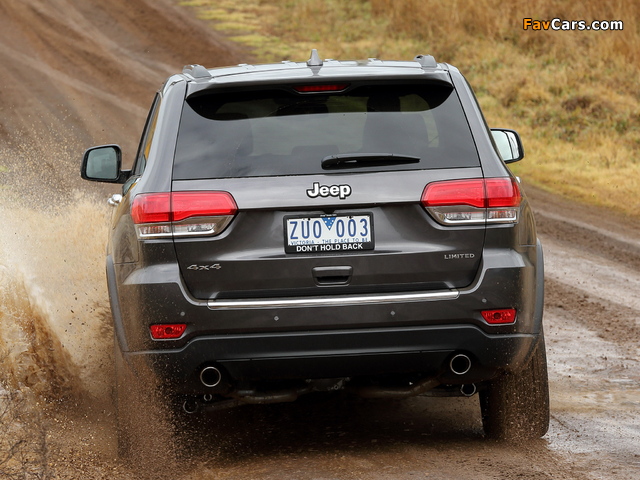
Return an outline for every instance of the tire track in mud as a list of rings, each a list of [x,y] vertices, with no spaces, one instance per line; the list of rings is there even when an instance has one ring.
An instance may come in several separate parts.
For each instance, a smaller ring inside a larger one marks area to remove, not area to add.
[[[588,478],[602,480],[625,480],[640,477],[640,230],[637,220],[595,208],[576,205],[535,189],[528,189],[531,193],[539,231],[545,251],[545,317],[550,375],[552,422],[548,438],[550,448],[584,471]]]
[[[583,324],[564,309],[550,308],[547,312],[547,341],[549,360],[552,420],[550,430],[547,436],[548,448],[564,457],[568,463],[580,468],[588,474],[587,478],[602,480],[625,480],[640,477],[640,361],[617,343],[605,340],[593,330],[585,328]]]
[[[531,187],[527,187],[534,207],[539,234],[542,240],[545,253],[546,308],[554,308],[564,310],[605,339],[622,345],[638,356],[640,333],[640,221],[591,207],[576,205]]]

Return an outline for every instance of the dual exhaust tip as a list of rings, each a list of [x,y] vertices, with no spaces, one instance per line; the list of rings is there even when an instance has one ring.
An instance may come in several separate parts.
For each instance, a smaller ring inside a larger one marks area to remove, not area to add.
[[[211,366],[207,366],[202,369],[199,376],[201,383],[206,387],[212,388],[218,386],[222,382],[223,376],[221,371],[217,367]]]
[[[201,382],[205,387],[212,388],[219,386],[223,379],[222,373],[216,366],[206,366],[201,371],[199,377]],[[466,354],[459,353],[452,357],[449,363],[449,367],[452,372],[457,375],[464,375],[470,371],[472,364],[471,360]]]
[[[202,384],[208,388],[214,388],[220,385],[223,380],[223,375],[220,369],[214,366],[210,365],[205,367],[200,371],[199,378]],[[452,372],[457,375],[464,375],[470,371],[472,364],[471,360],[466,354],[458,353],[452,357],[449,363],[449,367]],[[476,388],[474,384],[463,384],[460,390],[463,395],[468,396],[475,394]],[[195,411],[197,407],[196,403],[186,402],[183,407],[186,412],[191,413]]]
[[[223,381],[223,374],[216,366],[206,366],[201,371],[199,377],[201,382],[205,387],[212,388],[217,387]],[[470,371],[472,364],[471,359],[466,354],[458,353],[452,357],[449,363],[449,367],[452,372],[457,375],[464,375]]]
[[[459,353],[452,357],[449,363],[449,367],[452,372],[457,375],[464,375],[470,371],[472,364],[471,359],[467,355]],[[460,391],[463,396],[469,397],[474,395],[477,391],[476,385],[472,383],[470,384],[464,384],[460,386]]]
[[[469,372],[471,368],[472,364],[471,359],[467,355],[459,353],[452,357],[449,363],[449,367],[452,372],[457,375],[463,375]]]
[[[223,374],[216,366],[205,366],[200,372],[199,377],[200,381],[205,387],[212,388],[219,386],[223,380]],[[194,414],[199,408],[199,402],[194,398],[191,397],[184,400],[182,407],[187,414]],[[202,399],[205,403],[213,401],[213,395],[209,393],[202,396]]]

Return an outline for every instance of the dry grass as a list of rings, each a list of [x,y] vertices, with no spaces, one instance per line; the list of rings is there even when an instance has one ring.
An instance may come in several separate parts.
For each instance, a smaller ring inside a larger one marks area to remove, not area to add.
[[[324,0],[207,0],[175,1],[196,8],[201,17],[211,20],[213,26],[253,48],[258,61],[305,60],[311,48],[318,48],[324,58],[362,58],[409,59],[418,53],[431,53],[437,60],[458,66],[474,87],[491,125],[515,128],[523,135],[528,158],[513,167],[515,172],[531,183],[581,201],[614,208],[640,217],[639,185],[640,171],[640,98],[638,86],[640,75],[640,7],[634,0],[567,2],[563,0],[520,0],[509,2],[498,0],[451,0],[447,2],[432,0]],[[523,18],[539,20],[623,20],[624,31],[523,31]]]

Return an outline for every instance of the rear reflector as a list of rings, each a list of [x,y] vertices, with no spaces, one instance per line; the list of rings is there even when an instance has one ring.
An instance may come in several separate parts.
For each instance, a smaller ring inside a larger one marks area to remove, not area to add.
[[[189,192],[155,193],[141,194],[135,197],[131,209],[131,214],[139,238],[149,239],[176,236],[217,235],[223,231],[233,218],[237,211],[237,206],[234,199],[228,192],[211,191],[193,191]]]
[[[333,92],[339,92],[345,90],[350,84],[318,84],[316,85],[300,85],[292,87],[298,92],[301,93]]]
[[[151,335],[153,339],[176,339],[182,336],[186,329],[186,324],[157,324],[155,325],[151,325],[150,328]]]
[[[500,324],[511,324],[515,322],[516,316],[516,309],[500,309],[498,310],[486,310],[481,312],[482,315],[486,322],[493,325]]]
[[[518,221],[521,199],[521,193],[516,180],[509,177],[504,178],[471,179],[435,182],[431,183],[426,186],[421,199],[422,204],[438,222],[445,225],[456,224],[509,223],[514,223]]]

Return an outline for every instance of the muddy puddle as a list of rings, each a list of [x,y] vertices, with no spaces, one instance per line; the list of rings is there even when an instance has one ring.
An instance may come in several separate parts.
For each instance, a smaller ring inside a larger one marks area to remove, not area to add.
[[[549,358],[552,418],[551,428],[546,438],[550,449],[569,460],[578,468],[589,474],[589,478],[605,480],[623,480],[640,478],[640,361],[618,346],[601,338],[575,321],[548,312],[547,317],[547,345]]]

